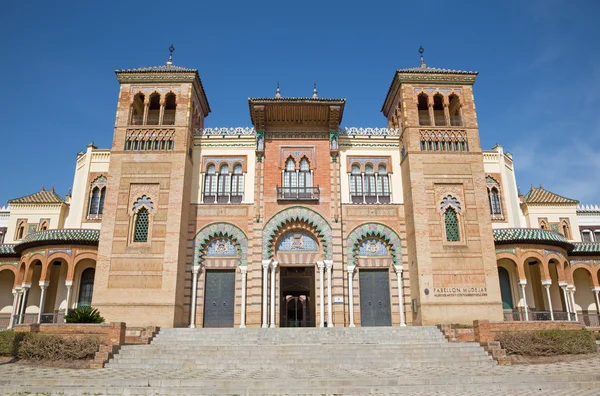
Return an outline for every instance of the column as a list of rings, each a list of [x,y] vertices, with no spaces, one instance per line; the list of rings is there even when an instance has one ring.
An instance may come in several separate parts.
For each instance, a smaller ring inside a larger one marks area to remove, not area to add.
[[[149,102],[147,102],[146,104],[145,102],[143,117],[143,125],[147,125],[147,120],[149,109]]]
[[[164,96],[161,96],[160,106],[159,115],[159,125],[163,125],[163,121],[165,106],[165,101]]]
[[[43,312],[46,294],[46,289],[49,284],[49,281],[41,281],[40,280],[39,285],[41,289],[40,298],[39,310],[37,322],[40,325]]]
[[[550,292],[551,280],[542,280],[541,282],[545,289],[546,289],[546,293],[547,297],[551,320],[554,321],[553,309],[552,305],[551,296]]]
[[[18,323],[23,323],[24,318],[23,316],[25,312],[27,299],[27,293],[31,286],[31,283],[23,283],[22,286],[22,291],[23,289],[22,296],[20,309]]]
[[[67,287],[66,306],[66,313],[68,314],[69,309],[73,308],[72,307],[71,302],[71,290],[73,282],[73,280],[66,280],[65,283],[66,289]]]
[[[596,306],[597,312],[600,316],[600,300],[599,296],[600,292],[600,287],[593,287],[592,290],[593,294],[594,292]]]
[[[201,267],[195,264],[192,269],[192,289],[191,306],[190,323],[189,328],[196,328],[196,320],[197,298],[197,289],[198,277]]]
[[[526,292],[525,288],[528,280],[524,279],[523,280],[519,280],[519,283],[521,287],[522,300],[523,300],[525,316],[525,320],[529,322],[529,315],[526,297]]]
[[[375,177],[375,185],[376,199],[376,203],[379,204],[379,196],[381,192],[380,190],[379,192],[378,175],[378,169],[374,169]]]
[[[574,293],[576,290],[575,286],[573,285],[569,285],[568,288],[569,293],[572,305],[572,309],[574,316],[575,321],[578,321],[578,317],[576,305],[574,297]]]
[[[563,292],[563,300],[564,298],[565,309],[567,313],[567,320],[571,322],[571,317],[570,312],[571,314],[570,305],[570,301],[567,292],[567,286],[566,282],[560,281],[559,280],[559,285],[561,288]]]
[[[365,174],[363,171],[361,174],[361,192],[363,199],[363,204],[366,203],[365,196]]]
[[[326,266],[327,276],[328,301],[328,314],[327,327],[334,327],[333,320],[333,314],[332,285],[332,279],[331,281],[333,261],[331,260],[324,260],[325,266]]]
[[[14,289],[12,290],[13,298],[13,304],[11,312],[11,316],[9,320],[9,324],[8,329],[12,329],[15,323],[14,322],[14,318],[18,311],[19,305],[20,289]]]
[[[276,308],[276,270],[278,263],[277,261],[272,261],[271,264],[271,300],[270,323],[270,328],[275,328],[276,326],[275,312]]]
[[[406,326],[405,317],[404,307],[403,290],[403,278],[402,274],[403,268],[402,266],[395,266],[395,270],[397,277],[397,282],[399,303],[400,323],[401,328]]]
[[[245,323],[246,307],[246,294],[247,272],[247,266],[240,266],[242,288],[241,303],[241,309],[240,328],[244,328],[246,327]]]
[[[268,289],[268,270],[271,260],[262,260],[263,274],[263,282],[262,289],[263,287],[262,316],[262,328],[268,328],[267,315],[267,309],[268,309],[267,305],[268,293],[267,295]]]
[[[324,317],[324,262],[322,261],[317,261],[317,263],[319,274],[319,285],[320,295],[319,299],[320,315],[320,323],[319,327],[324,327],[325,318]]]
[[[348,281],[349,315],[349,320],[350,322],[349,327],[355,327],[354,319],[354,315],[353,292],[353,274],[355,267],[355,265],[348,265],[347,268],[348,277]]]

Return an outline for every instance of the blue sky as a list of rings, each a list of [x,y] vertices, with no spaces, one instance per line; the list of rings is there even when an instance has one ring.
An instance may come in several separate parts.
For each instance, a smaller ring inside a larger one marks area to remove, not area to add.
[[[72,184],[77,153],[93,140],[99,147],[110,147],[118,92],[114,69],[159,65],[167,61],[169,44],[175,44],[174,64],[198,69],[213,111],[207,119],[206,126],[250,126],[247,97],[273,96],[278,79],[284,96],[309,96],[316,79],[320,97],[347,97],[343,126],[380,127],[387,125],[380,109],[395,69],[419,65],[418,46],[423,45],[428,66],[480,71],[475,88],[482,147],[491,148],[497,141],[515,156],[518,185],[524,194],[532,183],[586,203],[600,203],[600,25],[600,1],[451,1],[395,2],[334,1],[186,2],[69,2],[10,2],[3,4],[0,19],[0,40],[3,53],[0,71],[4,77],[0,106],[3,121],[0,145],[0,206],[10,199],[53,186],[63,196]]]

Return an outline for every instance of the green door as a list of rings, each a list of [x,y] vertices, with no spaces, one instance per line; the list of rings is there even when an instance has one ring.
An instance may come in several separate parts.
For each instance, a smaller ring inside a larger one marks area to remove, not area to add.
[[[498,270],[500,286],[501,294],[503,309],[510,310],[508,309],[513,309],[513,302],[511,290],[510,279],[508,271],[502,267],[498,267]]]
[[[202,327],[233,327],[234,323],[235,282],[235,270],[207,270],[206,274],[205,287],[204,321]]]
[[[373,270],[359,269],[360,298],[361,318],[361,326],[391,326],[391,314],[389,284],[389,270]]]

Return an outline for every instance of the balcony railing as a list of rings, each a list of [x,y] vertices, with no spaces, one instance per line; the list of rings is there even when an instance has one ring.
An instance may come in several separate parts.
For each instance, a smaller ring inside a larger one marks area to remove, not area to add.
[[[320,194],[319,187],[281,187],[277,186],[277,200],[319,200]]]
[[[528,311],[526,316],[525,311],[520,311],[515,310],[511,311],[504,311],[504,321],[551,321],[553,316],[555,321],[575,321],[575,313],[570,313],[558,311],[553,311],[552,314],[548,311]],[[582,321],[581,316],[583,316],[578,314],[580,323]],[[593,318],[592,320],[587,320],[593,323]],[[592,316],[598,316],[597,314]]]
[[[243,195],[225,194],[203,194],[203,204],[238,204],[242,202]]]
[[[7,329],[10,323],[10,314],[0,314],[0,330]]]
[[[351,195],[351,202],[355,204],[385,204],[390,203],[391,199],[390,200],[390,195],[371,195],[366,194],[362,195]]]
[[[586,327],[600,327],[600,315],[598,314],[578,314],[578,321],[583,325]]]

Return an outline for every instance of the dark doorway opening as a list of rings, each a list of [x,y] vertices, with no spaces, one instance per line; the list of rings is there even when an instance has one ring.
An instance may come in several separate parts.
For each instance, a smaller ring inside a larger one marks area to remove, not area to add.
[[[315,327],[315,266],[307,266],[305,267],[281,267],[280,272],[280,327]]]

